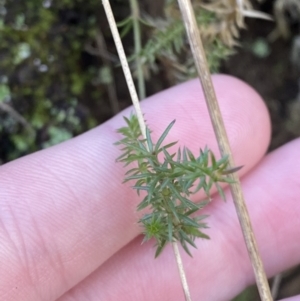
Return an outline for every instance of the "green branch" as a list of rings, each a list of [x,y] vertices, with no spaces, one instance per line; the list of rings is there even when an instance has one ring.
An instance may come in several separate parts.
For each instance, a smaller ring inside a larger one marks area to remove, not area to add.
[[[143,71],[143,67],[139,55],[141,51],[142,47],[141,38],[140,21],[140,17],[139,8],[137,0],[130,0],[130,3],[132,15],[133,28],[134,40],[135,49],[134,53],[135,57],[137,71],[138,87],[139,98],[143,100],[146,96],[145,85],[145,81]]]
[[[117,160],[127,166],[134,162],[136,166],[126,172],[125,182],[135,180],[134,188],[139,195],[142,190],[147,194],[137,207],[138,211],[147,208],[151,212],[144,215],[139,221],[143,228],[144,241],[154,238],[156,242],[155,258],[161,253],[167,243],[178,241],[190,256],[189,246],[197,247],[193,241],[197,238],[210,239],[202,230],[208,227],[203,220],[208,216],[204,215],[195,216],[195,213],[204,208],[209,203],[211,187],[215,185],[221,196],[225,197],[219,182],[231,183],[232,181],[228,174],[238,169],[228,170],[228,161],[227,157],[216,160],[214,154],[208,149],[200,150],[199,155],[195,156],[188,148],[178,149],[177,153],[169,153],[169,149],[174,146],[177,142],[165,144],[163,143],[174,124],[175,120],[167,127],[156,143],[152,140],[150,130],[146,126],[146,139],[143,138],[139,129],[137,117],[133,115],[129,118],[124,118],[128,126],[119,129],[118,131],[124,137],[115,144],[122,146],[122,154]],[[190,195],[194,194],[200,190],[204,191],[208,199],[196,204],[189,199]]]

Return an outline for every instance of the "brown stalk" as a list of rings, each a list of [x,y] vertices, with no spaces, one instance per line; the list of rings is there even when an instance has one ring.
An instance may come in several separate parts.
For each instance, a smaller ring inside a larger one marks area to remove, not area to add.
[[[210,73],[201,39],[200,32],[197,25],[192,5],[190,0],[178,0],[179,5],[185,25],[199,77],[204,93],[211,120],[219,147],[221,155],[224,156],[228,155],[229,159],[230,168],[236,167],[235,166],[233,158],[223,120],[218,103],[212,82]],[[235,183],[230,185],[231,192],[244,238],[245,242],[254,272],[260,296],[262,301],[269,301],[273,300],[272,297],[267,279],[258,250],[249,215],[245,202],[242,190],[238,176],[234,173],[232,177]]]
[[[128,87],[132,101],[133,105],[135,109],[141,131],[144,138],[146,139],[146,127],[138,97],[126,56],[123,46],[116,24],[109,0],[102,0],[103,5],[114,40],[118,53],[123,70]],[[182,261],[178,246],[178,242],[174,241],[172,244],[174,253],[180,276],[181,282],[185,296],[186,301],[191,301],[190,294]]]

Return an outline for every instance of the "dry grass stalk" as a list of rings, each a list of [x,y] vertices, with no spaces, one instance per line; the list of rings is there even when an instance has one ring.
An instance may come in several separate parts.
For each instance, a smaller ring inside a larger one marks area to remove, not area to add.
[[[190,0],[178,0],[180,8],[186,28],[193,55],[199,76],[204,92],[209,112],[219,146],[222,157],[228,154],[231,168],[235,166],[232,155],[227,135],[213,86],[204,51],[198,27]],[[234,179],[235,183],[230,186],[231,191],[237,213],[244,237],[249,256],[254,270],[256,281],[260,295],[262,301],[271,301],[272,297],[265,272],[263,266],[258,250],[251,223],[247,208],[244,199],[239,179],[234,173],[231,177]]]
[[[173,242],[172,245],[174,252],[178,268],[179,273],[181,278],[182,287],[184,292],[185,298],[186,301],[191,301],[191,298],[189,289],[185,273],[182,261],[177,242]]]
[[[236,38],[240,37],[239,36],[239,28],[245,28],[245,17],[258,18],[268,20],[273,20],[268,14],[253,10],[250,1],[246,0],[215,0],[207,4],[200,3],[200,6],[206,9],[215,13],[217,17],[217,21],[209,25],[207,29],[205,29],[204,34],[202,32],[202,38],[207,38],[206,36],[214,37],[218,36],[225,44],[231,47],[235,46],[237,43]]]
[[[300,14],[300,4],[299,0],[276,0],[274,6],[274,13],[277,25],[276,32],[277,35],[281,35],[282,37],[286,39],[290,38],[292,34],[291,31],[289,22],[298,22]]]
[[[196,0],[192,2],[194,10],[197,11],[202,8],[213,13],[216,17],[214,21],[206,24],[201,32],[201,35],[204,45],[206,41],[211,41],[217,38],[221,40],[228,47],[232,48],[238,44],[237,40],[239,37],[239,31],[246,27],[245,22],[245,17],[256,18],[268,20],[272,20],[271,16],[262,12],[253,10],[251,2],[248,0],[212,0],[208,1],[202,0]],[[177,8],[171,3],[165,7],[167,7],[166,14],[173,19],[178,19],[180,14]]]
[[[130,93],[131,97],[136,113],[139,123],[143,137],[146,139],[146,130],[145,132],[146,127],[142,112],[137,94],[132,77],[127,60],[120,36],[117,27],[112,10],[110,5],[109,0],[104,0],[102,1],[104,8],[109,24],[116,46],[125,77]],[[177,264],[181,280],[182,285],[186,299],[186,301],[191,301],[190,294],[186,278],[185,272],[183,268],[182,260],[179,251],[178,244],[175,240],[172,244]]]

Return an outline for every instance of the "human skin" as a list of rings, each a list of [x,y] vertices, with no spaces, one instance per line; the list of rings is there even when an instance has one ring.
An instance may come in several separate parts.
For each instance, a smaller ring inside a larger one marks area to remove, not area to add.
[[[138,218],[136,207],[140,200],[129,184],[121,184],[126,170],[114,160],[121,152],[112,144],[121,138],[115,130],[124,125],[122,115],[128,116],[133,109],[129,108],[97,128],[61,144],[0,166],[0,301],[83,301],[184,300],[176,265],[171,247],[167,247],[159,258],[154,260],[154,249],[151,242],[141,245],[140,229],[136,222]],[[246,200],[261,255],[269,277],[300,262],[300,162],[299,157],[300,139],[291,142],[269,154],[265,155],[270,139],[270,123],[268,113],[259,95],[251,88],[242,82],[229,76],[217,75],[213,79],[236,164],[245,166],[239,171]],[[212,240],[196,240],[198,249],[193,251],[193,259],[182,252],[184,263],[193,300],[229,300],[254,281],[253,271],[246,251],[231,197],[226,188],[227,202],[223,203],[217,195],[213,195],[213,201],[204,212],[210,215],[207,221],[210,227],[206,232]],[[157,138],[172,120],[177,119],[167,141],[177,141],[195,151],[207,145],[218,155],[217,146],[199,82],[194,80],[153,96],[142,102],[142,109],[153,136]],[[195,202],[200,200],[203,195],[199,194],[194,197]],[[300,300],[300,297],[294,297],[293,301]]]

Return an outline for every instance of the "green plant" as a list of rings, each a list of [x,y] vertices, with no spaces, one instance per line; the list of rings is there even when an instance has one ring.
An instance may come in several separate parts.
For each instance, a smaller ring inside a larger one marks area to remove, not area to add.
[[[133,27],[135,49],[134,53],[129,57],[129,61],[134,62],[133,67],[137,70],[136,74],[139,82],[150,73],[148,69],[157,70],[160,64],[167,64],[171,69],[170,75],[175,81],[180,82],[196,76],[196,72],[195,68],[190,68],[192,64],[190,60],[191,54],[185,36],[185,30],[177,4],[173,1],[165,1],[163,6],[165,18],[157,18],[144,14],[142,19],[136,12],[139,12],[139,4],[134,0],[130,0],[135,4],[131,6],[131,16],[118,23],[121,30],[122,37],[129,33]],[[198,25],[202,27],[204,32],[203,35],[206,53],[211,71],[217,71],[222,60],[226,59],[233,51],[234,42],[238,31],[237,27],[231,11],[219,11],[215,12],[209,5],[207,10],[202,0],[193,1],[193,6],[195,10]],[[141,32],[147,33],[149,37],[145,43],[141,46]],[[144,75],[141,70],[143,64]],[[235,33],[231,32],[234,27]],[[215,4],[216,7],[221,4]]]
[[[38,0],[32,0],[16,3],[0,0],[0,11],[7,14],[0,14],[1,43],[0,52],[1,57],[0,68],[0,139],[1,147],[0,156],[2,160],[6,162],[77,135],[90,128],[96,124],[95,115],[88,107],[87,103],[98,104],[104,89],[94,89],[90,93],[91,87],[101,85],[93,83],[98,74],[98,68],[83,63],[83,53],[87,40],[94,38],[95,22],[94,10],[101,5],[97,0],[79,1],[62,0],[58,2]],[[80,14],[75,13],[80,10]]]
[[[144,241],[154,238],[156,242],[156,249],[155,258],[159,255],[168,242],[179,241],[186,252],[191,256],[188,245],[196,247],[194,241],[196,237],[208,239],[207,235],[201,231],[208,227],[203,220],[208,216],[204,215],[193,216],[194,214],[205,207],[210,201],[210,190],[214,184],[220,194],[225,201],[225,196],[220,182],[232,183],[231,177],[227,176],[240,168],[234,168],[228,171],[228,160],[226,156],[217,161],[212,151],[207,148],[200,150],[199,155],[195,156],[188,148],[179,148],[176,153],[169,153],[169,149],[174,146],[177,142],[162,144],[174,124],[175,120],[170,123],[155,144],[152,139],[150,130],[146,126],[146,139],[142,138],[138,120],[134,114],[129,118],[123,117],[128,125],[117,130],[124,137],[115,144],[122,147],[122,155],[116,159],[126,165],[136,165],[126,172],[125,182],[133,180],[137,181],[133,187],[139,195],[142,190],[147,194],[137,207],[138,211],[149,207],[150,213],[145,214],[138,222],[143,226]],[[191,201],[188,197],[202,189],[206,193],[207,199],[197,204]]]
[[[185,30],[177,4],[175,0],[165,0],[160,4],[161,10],[161,17],[152,16],[144,12],[140,9],[141,3],[136,0],[130,0],[130,15],[118,23],[122,37],[132,32],[134,40],[134,50],[129,56],[129,60],[132,64],[132,69],[135,69],[134,75],[137,79],[140,99],[143,99],[145,95],[145,79],[149,79],[150,71],[156,72],[163,69],[172,84],[178,83],[197,76],[196,68],[193,67],[192,54],[189,48],[185,34]],[[238,43],[239,31],[245,27],[244,16],[267,19],[271,19],[266,14],[253,10],[249,0],[235,1],[213,0],[214,1],[194,0],[192,4],[195,13],[197,24],[201,29],[201,36],[209,67],[211,72],[217,72],[222,62],[230,55],[234,53],[234,48]],[[147,40],[142,39],[143,36],[147,36]]]

